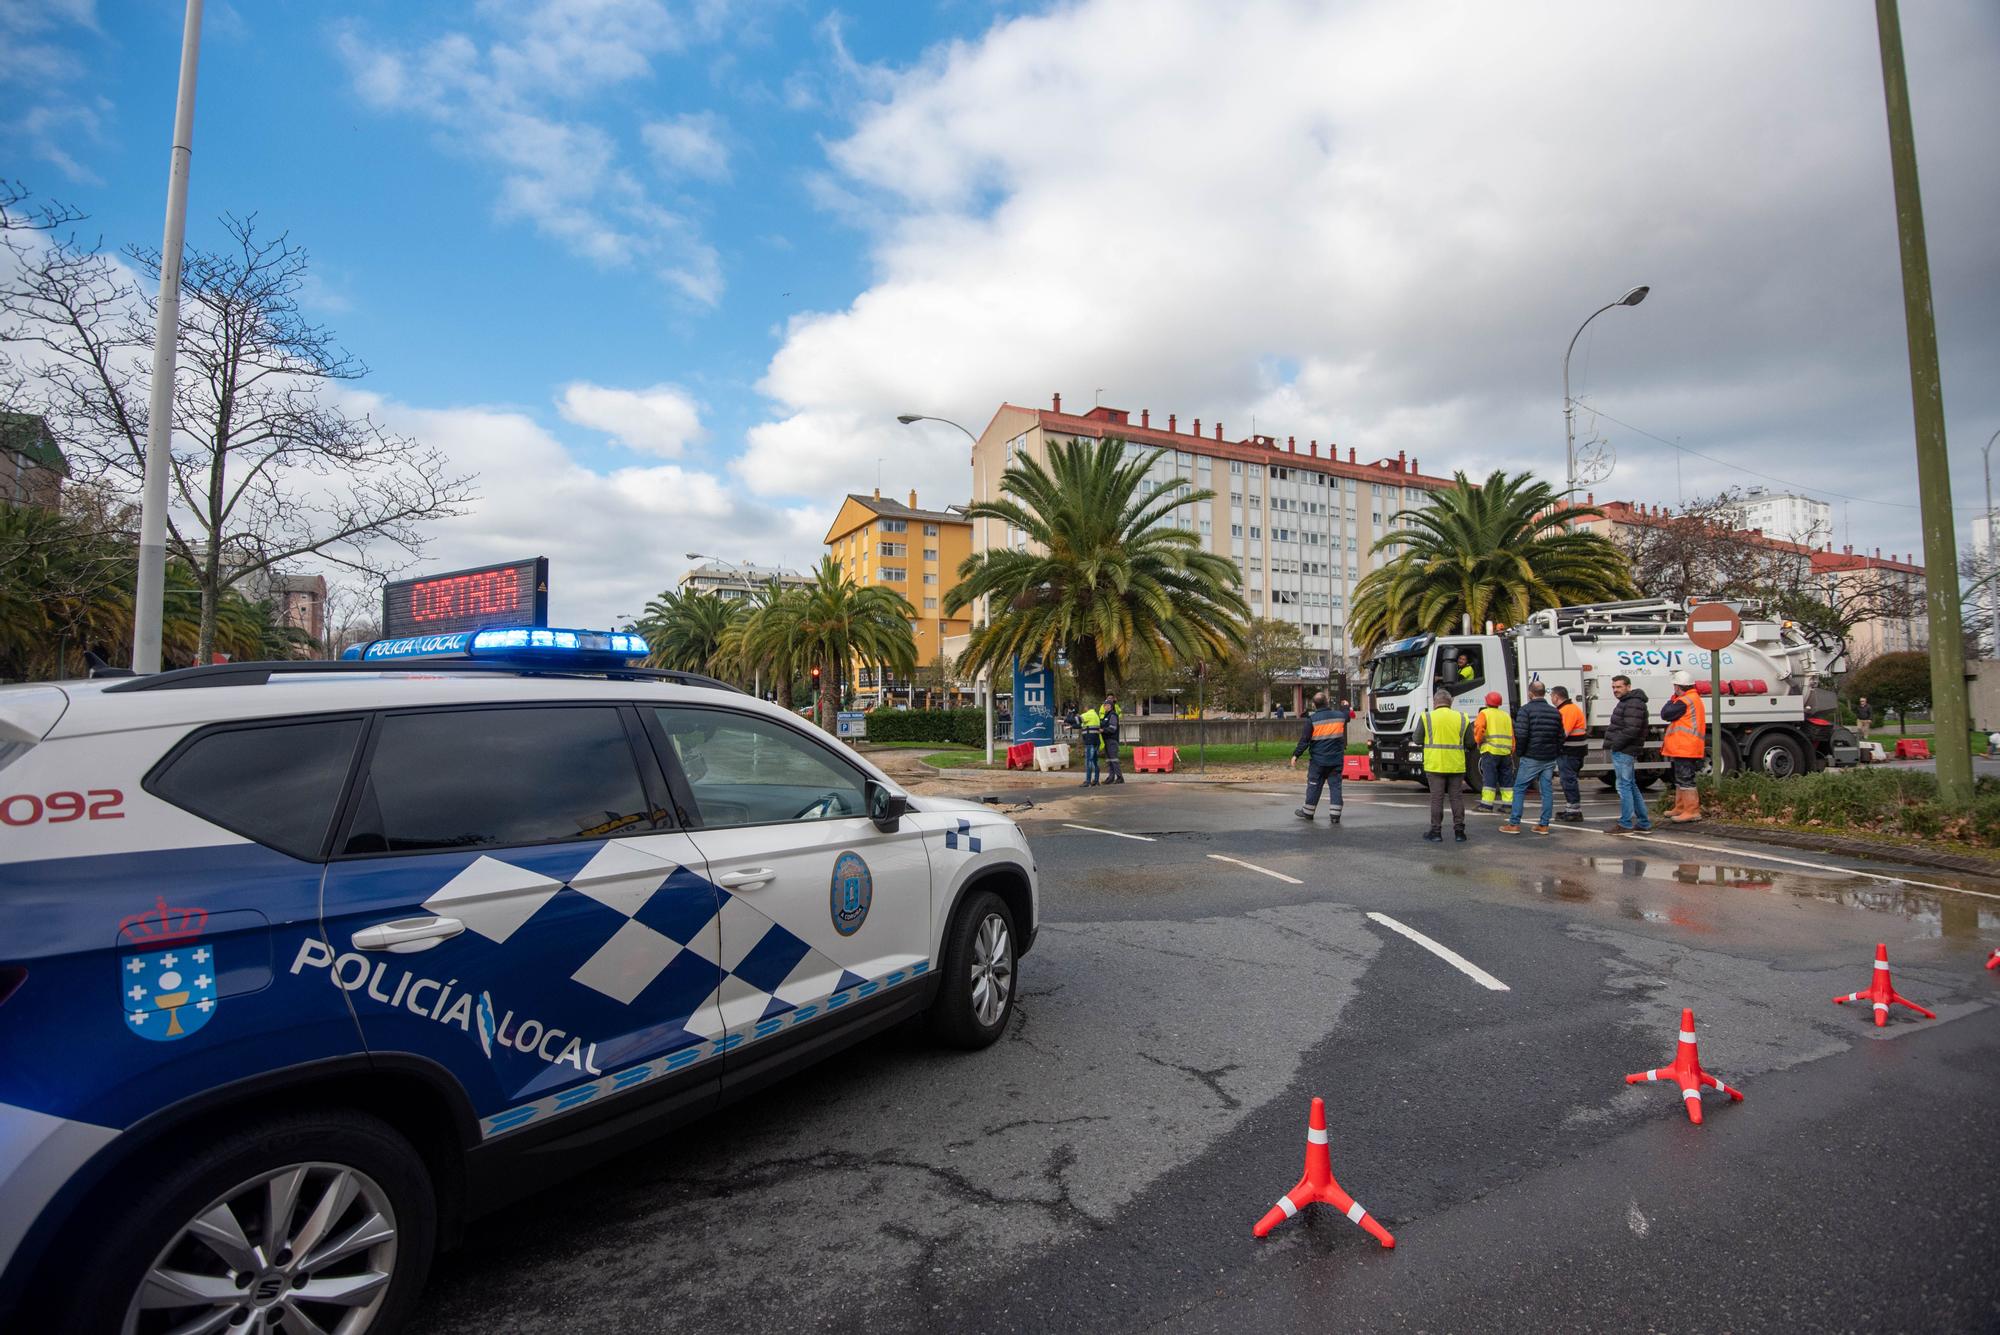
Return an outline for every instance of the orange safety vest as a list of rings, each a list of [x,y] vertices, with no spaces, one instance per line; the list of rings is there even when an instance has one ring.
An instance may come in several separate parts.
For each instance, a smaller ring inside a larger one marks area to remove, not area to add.
[[[1587,721],[1583,707],[1570,700],[1560,707],[1559,712],[1563,722],[1566,739],[1583,739],[1587,731]]]
[[[1667,757],[1699,759],[1705,753],[1705,706],[1702,697],[1691,688],[1675,697],[1686,705],[1686,712],[1667,727],[1660,752]]]
[[[1344,737],[1347,725],[1345,720],[1313,721],[1311,728],[1311,738],[1317,741]]]

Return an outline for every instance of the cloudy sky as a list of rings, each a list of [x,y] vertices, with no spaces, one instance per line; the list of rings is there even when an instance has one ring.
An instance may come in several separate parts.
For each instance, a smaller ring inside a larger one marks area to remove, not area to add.
[[[949,0],[826,7],[803,0],[209,1],[192,174],[190,241],[212,242],[225,209],[286,229],[314,255],[313,312],[374,370],[362,387],[374,412],[481,474],[477,512],[437,528],[428,567],[548,554],[558,621],[603,624],[674,582],[692,549],[742,561],[809,563],[842,492],[917,488],[926,504],[966,498],[965,440],[948,427],[898,427],[897,412],[935,413],[980,430],[1001,401],[1138,408],[1421,459],[1425,470],[1563,469],[1561,353],[1581,319],[1639,282],[1651,298],[1595,321],[1573,361],[1582,439],[1603,438],[1617,460],[1597,496],[1665,503],[1730,486],[1795,487],[1832,500],[1838,539],[1901,552],[1920,547],[1901,290],[1873,7],[1859,0],[1678,4],[1092,0],[1060,6]],[[111,241],[158,241],[182,7],[176,0],[8,0],[0,5],[0,173],[83,208]],[[1999,8],[1982,0],[1921,0],[1904,11],[1960,529],[1980,521],[1982,447],[2000,424]]]

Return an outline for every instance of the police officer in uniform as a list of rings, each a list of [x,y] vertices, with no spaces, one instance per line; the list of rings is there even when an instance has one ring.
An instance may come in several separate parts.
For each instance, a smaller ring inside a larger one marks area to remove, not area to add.
[[[1468,733],[1464,716],[1451,706],[1451,691],[1440,688],[1434,694],[1434,707],[1420,718],[1418,736],[1423,749],[1424,767],[1430,794],[1430,824],[1424,839],[1430,842],[1441,842],[1442,813],[1446,797],[1450,796],[1456,841],[1466,842],[1465,811],[1466,741]]]
[[[1121,716],[1115,695],[1107,695],[1100,713],[1101,743],[1106,764],[1105,784],[1121,784],[1125,782],[1120,765],[1120,728]]]
[[[1296,815],[1310,822],[1314,818],[1322,787],[1326,789],[1329,799],[1331,825],[1339,826],[1343,808],[1342,787],[1346,747],[1346,730],[1353,713],[1345,707],[1333,707],[1324,691],[1312,696],[1313,709],[1304,722],[1300,737],[1289,765],[1294,768],[1300,756],[1310,753],[1304,806],[1295,810]]]
[[[1695,688],[1692,675],[1684,669],[1673,674],[1675,694],[1662,708],[1661,717],[1667,724],[1660,753],[1671,761],[1675,790],[1675,804],[1667,817],[1673,824],[1701,820],[1696,777],[1706,747],[1705,703]]]
[[[1497,692],[1487,692],[1484,707],[1479,711],[1473,725],[1473,738],[1479,750],[1482,787],[1480,801],[1476,809],[1483,812],[1496,810],[1496,804],[1511,805],[1513,797],[1514,734],[1512,717],[1501,706],[1503,697]]]
[[[1101,715],[1095,707],[1086,707],[1079,717],[1078,724],[1083,741],[1085,777],[1081,786],[1099,786],[1099,757],[1102,734]]]

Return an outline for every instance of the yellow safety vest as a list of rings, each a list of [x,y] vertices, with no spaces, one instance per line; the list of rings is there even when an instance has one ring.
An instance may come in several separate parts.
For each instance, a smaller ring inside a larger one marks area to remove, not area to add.
[[[1460,680],[1473,680],[1476,674],[1474,670],[1469,664],[1458,669],[1457,675]]]
[[[1446,707],[1437,707],[1425,714],[1420,721],[1420,732],[1423,748],[1425,773],[1462,774],[1467,771],[1464,746],[1466,719],[1457,710]]]
[[[1501,708],[1487,707],[1479,710],[1479,717],[1484,723],[1484,734],[1479,749],[1482,754],[1501,756],[1513,755],[1514,749],[1514,737],[1510,715]]]

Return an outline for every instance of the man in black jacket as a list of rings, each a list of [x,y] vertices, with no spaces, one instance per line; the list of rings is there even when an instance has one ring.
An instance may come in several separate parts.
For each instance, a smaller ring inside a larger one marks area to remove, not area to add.
[[[1605,744],[1611,756],[1620,805],[1618,829],[1624,833],[1647,832],[1652,828],[1649,814],[1636,782],[1636,764],[1644,748],[1650,725],[1646,693],[1631,686],[1630,678],[1621,674],[1612,678],[1612,690],[1617,701],[1607,725]]]
[[[1546,700],[1547,686],[1538,679],[1529,684],[1529,699],[1513,717],[1516,751],[1516,767],[1510,817],[1499,828],[1502,834],[1519,834],[1527,787],[1538,781],[1540,790],[1540,819],[1533,829],[1537,835],[1549,835],[1554,806],[1554,770],[1563,748],[1564,727],[1559,711]]]
[[[1295,767],[1299,757],[1310,752],[1305,804],[1294,813],[1309,822],[1314,818],[1322,786],[1328,791],[1331,824],[1338,827],[1342,812],[1342,785],[1346,748],[1346,730],[1352,715],[1348,708],[1331,706],[1326,692],[1317,692],[1312,699],[1313,710],[1306,718],[1290,766]]]

